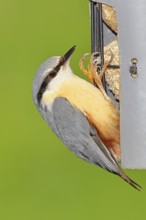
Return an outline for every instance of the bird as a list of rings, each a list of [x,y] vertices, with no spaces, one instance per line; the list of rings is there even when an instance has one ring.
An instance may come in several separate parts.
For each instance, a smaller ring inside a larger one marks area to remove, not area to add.
[[[136,189],[140,190],[141,186],[126,175],[118,163],[118,159],[120,155],[119,144],[120,144],[119,125],[119,112],[110,98],[99,88],[97,88],[89,82],[81,78],[74,74],[70,66],[70,59],[75,50],[76,46],[72,46],[63,56],[54,56],[49,58],[39,67],[33,80],[32,91],[33,100],[38,110],[52,131],[59,137],[69,150],[73,152],[75,155],[91,164],[102,168],[112,173],[116,174]]]

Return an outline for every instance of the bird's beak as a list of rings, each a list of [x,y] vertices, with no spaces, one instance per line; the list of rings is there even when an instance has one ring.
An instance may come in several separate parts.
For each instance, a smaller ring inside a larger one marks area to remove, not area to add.
[[[76,46],[73,46],[72,48],[67,51],[67,52],[63,57],[65,62],[68,61],[71,56],[75,50]]]

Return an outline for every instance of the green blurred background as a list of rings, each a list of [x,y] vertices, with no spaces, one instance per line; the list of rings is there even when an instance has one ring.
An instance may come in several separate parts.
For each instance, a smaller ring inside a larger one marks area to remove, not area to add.
[[[4,1],[0,0],[0,28],[1,32],[0,37],[0,76],[1,102],[0,113],[1,117],[0,178],[0,220],[54,220],[59,219],[66,220],[80,219],[78,220],[97,219],[134,219],[146,219],[146,171],[127,171],[127,174],[143,186],[144,190],[141,193],[135,190],[119,178],[105,171],[90,165],[79,159],[66,149],[59,139],[52,133],[37,111],[33,103],[31,94],[32,80],[39,65],[50,56],[63,54],[72,46],[76,44],[77,48],[71,62],[73,68],[76,73],[80,75],[78,64],[79,60],[83,53],[90,51],[90,26],[88,0],[76,0],[72,1],[64,0],[60,1],[48,0],[27,0],[23,1],[13,0]]]

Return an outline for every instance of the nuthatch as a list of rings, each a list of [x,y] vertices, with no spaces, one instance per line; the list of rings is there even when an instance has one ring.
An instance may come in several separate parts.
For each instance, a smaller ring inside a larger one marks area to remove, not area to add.
[[[75,45],[63,56],[57,56],[49,58],[48,60],[41,65],[37,72],[33,82],[33,99],[37,108],[49,126],[53,131],[64,143],[71,151],[79,157],[90,163],[105,169],[108,171],[118,175],[135,188],[139,190],[140,186],[127,176],[120,168],[116,160],[116,156],[119,155],[119,113],[112,101],[106,100],[101,91],[90,83],[73,74],[69,64],[69,59],[74,51],[75,49]]]

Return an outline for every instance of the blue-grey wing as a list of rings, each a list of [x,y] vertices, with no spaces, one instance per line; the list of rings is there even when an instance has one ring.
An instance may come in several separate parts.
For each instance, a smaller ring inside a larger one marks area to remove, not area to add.
[[[70,104],[70,102],[64,98],[55,98],[52,108],[53,124],[54,129],[53,130],[65,144],[71,151],[81,158],[95,165],[97,165],[111,172],[118,173],[119,173],[119,168],[115,160],[109,151],[103,143],[99,137],[97,132],[95,128],[89,124],[88,120],[84,114],[78,109]]]

